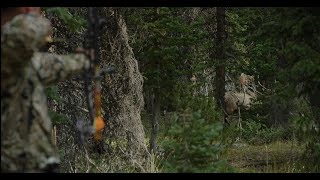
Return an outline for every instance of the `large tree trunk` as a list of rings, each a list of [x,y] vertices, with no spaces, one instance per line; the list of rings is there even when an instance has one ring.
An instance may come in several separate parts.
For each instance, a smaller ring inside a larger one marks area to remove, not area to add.
[[[128,42],[129,38],[127,32],[127,26],[118,9],[110,8],[104,8],[103,12],[103,16],[107,18],[107,25],[102,36],[102,59],[104,60],[104,64],[114,65],[117,69],[115,74],[106,77],[103,89],[103,94],[107,95],[103,99],[103,109],[108,110],[106,113],[108,121],[107,124],[107,133],[109,136],[110,142],[112,141],[116,143],[120,146],[124,145],[123,140],[127,142],[125,148],[132,159],[141,158],[147,151],[145,140],[145,134],[141,120],[140,114],[144,104],[142,91],[143,85],[143,78],[139,71],[137,60],[134,57],[133,51]]]
[[[225,55],[225,48],[224,50],[226,34],[225,27],[225,8],[223,7],[217,7],[217,17],[216,15],[217,21],[217,28],[216,49],[216,54],[217,60],[215,69],[216,73],[215,83],[216,85],[216,98],[218,106],[219,106],[225,110],[224,93],[225,95],[225,60],[226,62]]]

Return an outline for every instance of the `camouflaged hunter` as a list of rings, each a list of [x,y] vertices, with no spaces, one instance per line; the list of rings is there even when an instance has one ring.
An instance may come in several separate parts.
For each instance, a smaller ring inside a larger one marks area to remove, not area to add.
[[[29,14],[22,14],[16,16],[10,21],[3,25],[1,31],[1,172],[47,172],[51,168],[56,166],[59,162],[59,158],[51,141],[50,135],[52,126],[48,113],[47,101],[45,91],[45,86],[63,80],[88,68],[90,62],[84,54],[56,55],[57,54],[39,52],[39,49],[45,45],[47,37],[51,30],[51,26],[49,21],[43,17]]]

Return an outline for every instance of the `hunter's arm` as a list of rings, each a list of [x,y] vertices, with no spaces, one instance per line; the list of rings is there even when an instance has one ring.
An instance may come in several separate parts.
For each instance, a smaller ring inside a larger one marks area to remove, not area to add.
[[[86,69],[89,68],[89,59],[83,54],[78,53],[76,54],[63,55],[59,55],[51,53],[42,53],[38,52],[40,53],[35,53],[33,58],[32,59],[33,66],[37,71],[40,79],[43,83],[47,85],[64,80],[74,75],[76,75],[82,72]]]

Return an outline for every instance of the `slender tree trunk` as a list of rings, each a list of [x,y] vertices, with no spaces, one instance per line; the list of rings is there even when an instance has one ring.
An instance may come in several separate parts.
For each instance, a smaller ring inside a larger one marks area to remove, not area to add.
[[[151,123],[152,129],[150,141],[150,151],[151,153],[156,151],[157,143],[157,137],[159,129],[160,110],[160,103],[159,88],[157,88],[154,92],[153,90],[152,99],[152,116]]]
[[[159,59],[158,58],[156,62],[157,68],[157,73],[158,71],[157,78],[157,84],[156,88],[152,88],[152,98],[151,96],[152,102],[152,115],[151,124],[152,130],[150,140],[150,151],[151,153],[156,151],[157,143],[157,137],[159,129],[160,110],[161,103],[160,100],[160,72],[161,72]],[[156,13],[159,15],[160,8],[156,8]]]
[[[153,88],[152,91],[152,116],[151,123],[152,129],[150,141],[150,151],[151,153],[156,151],[157,143],[157,137],[159,129],[160,110],[160,71],[161,71],[160,69],[159,58],[157,61],[157,73],[158,71],[157,78],[157,84],[156,88]],[[157,8],[157,12],[159,15],[159,8]]]
[[[312,91],[313,92],[309,93],[309,98],[313,113],[316,118],[318,122],[319,125],[320,123],[320,89],[319,87],[315,87]]]
[[[224,93],[225,95],[225,60],[226,62],[225,55],[225,48],[224,50],[226,36],[225,27],[225,8],[223,7],[217,7],[217,17],[216,15],[217,21],[217,28],[216,49],[216,54],[217,60],[215,69],[216,73],[215,83],[216,85],[216,98],[218,106],[224,109],[225,111]]]

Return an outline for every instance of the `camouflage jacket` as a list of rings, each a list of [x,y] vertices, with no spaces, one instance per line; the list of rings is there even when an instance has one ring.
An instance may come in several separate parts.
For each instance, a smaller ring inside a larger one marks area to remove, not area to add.
[[[59,159],[55,151],[55,147],[51,141],[51,130],[52,126],[51,121],[48,115],[48,109],[45,91],[45,86],[49,84],[58,82],[80,72],[89,67],[89,60],[82,54],[59,55],[48,53],[42,53],[38,51],[45,43],[45,39],[49,33],[51,28],[50,22],[46,19],[42,17],[31,15],[18,15],[12,20],[4,25],[1,30],[1,172],[43,172],[52,165],[59,163]]]

